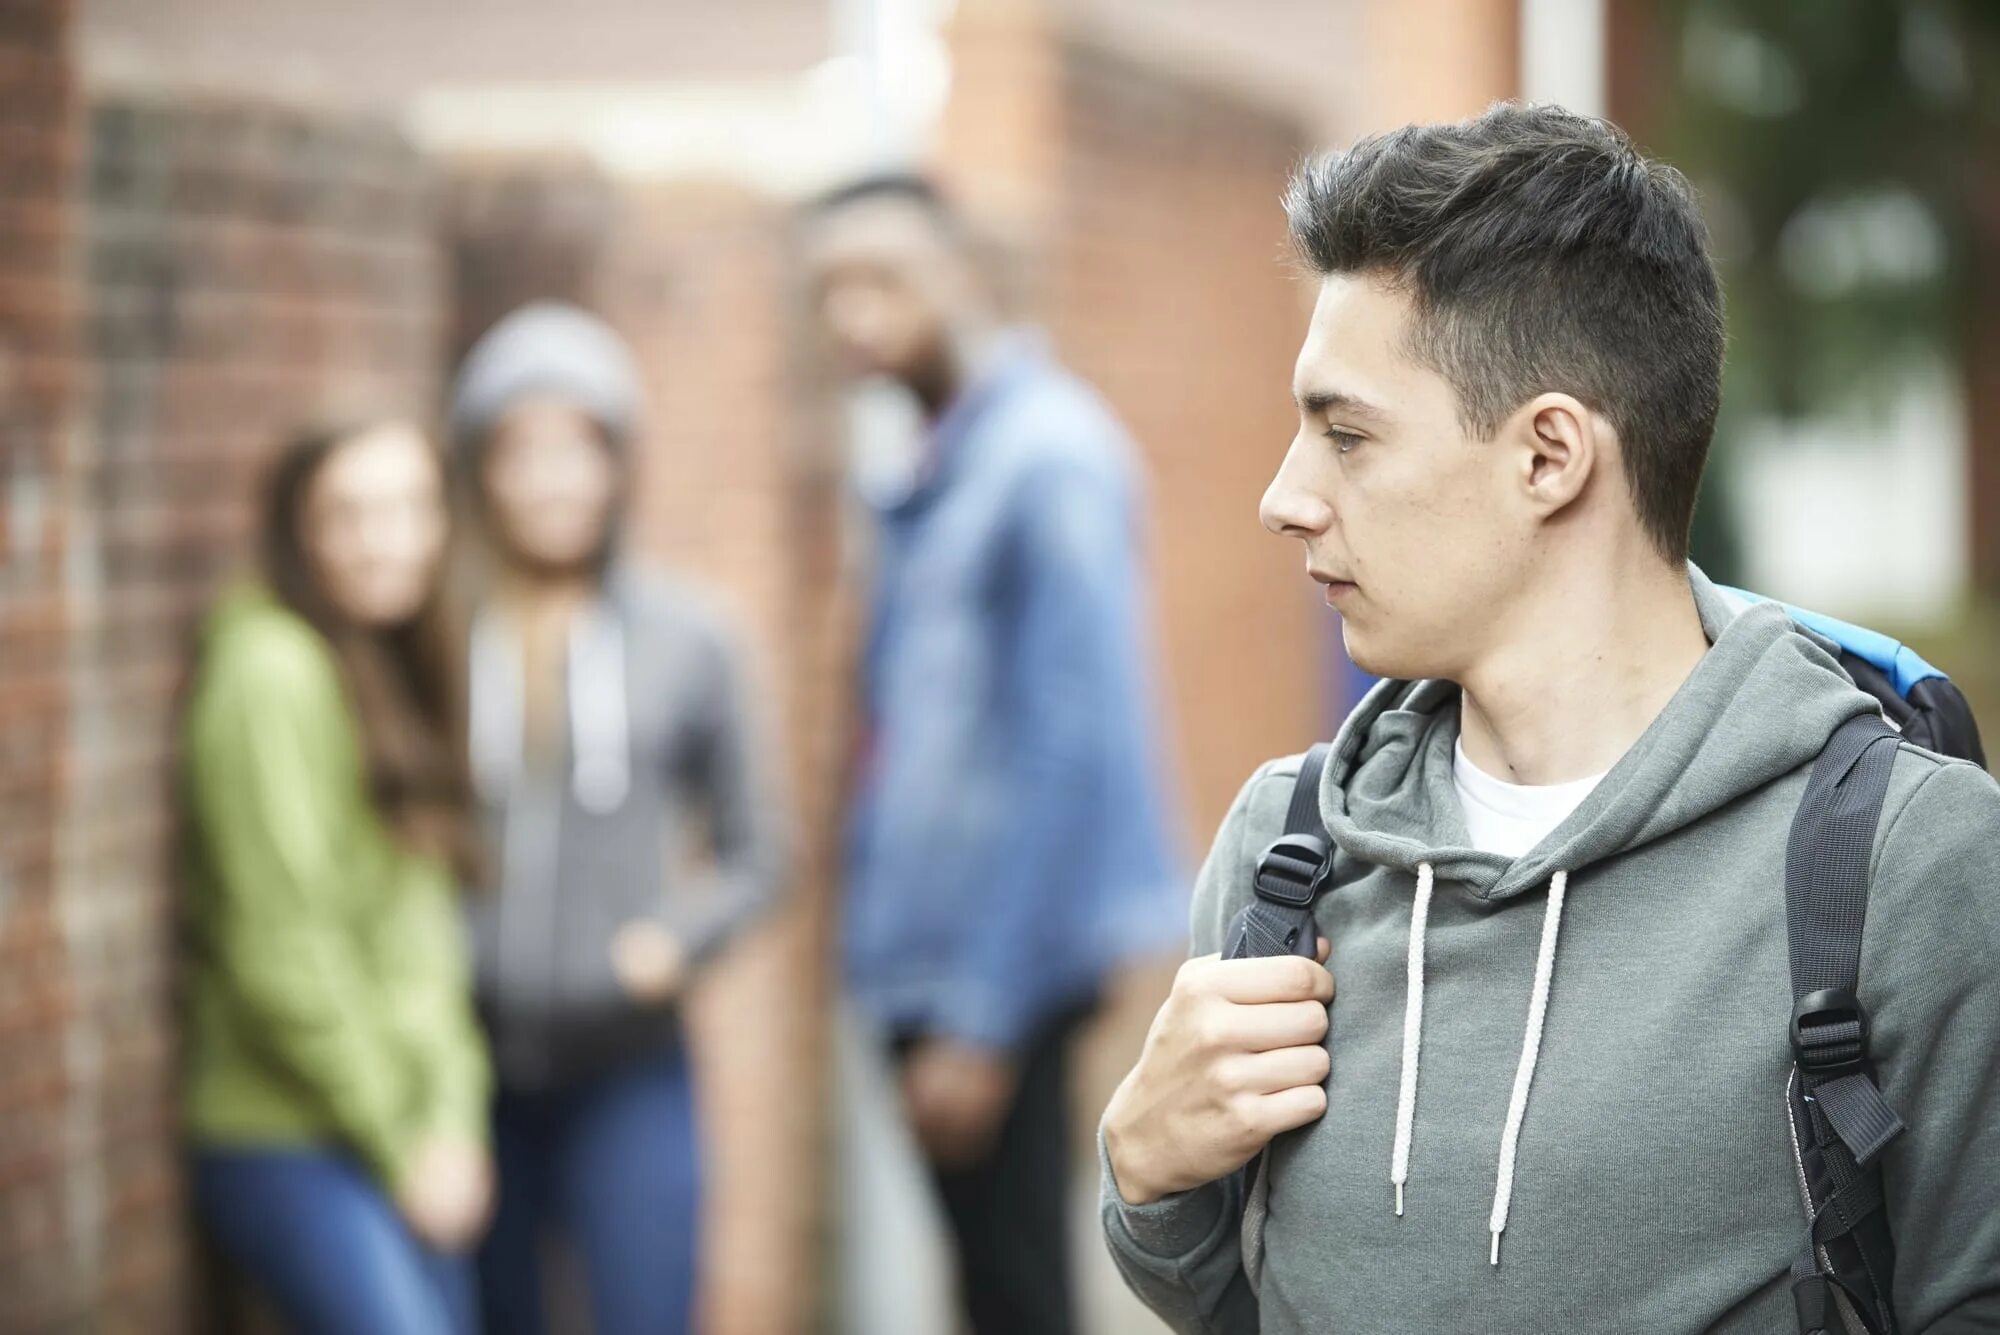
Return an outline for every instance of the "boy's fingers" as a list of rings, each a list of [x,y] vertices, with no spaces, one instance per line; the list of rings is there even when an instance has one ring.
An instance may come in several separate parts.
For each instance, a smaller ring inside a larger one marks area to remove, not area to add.
[[[1224,1046],[1238,1051],[1262,1052],[1302,1045],[1317,1045],[1325,1035],[1329,1024],[1327,1007],[1311,998],[1299,1001],[1239,1006],[1229,1012],[1227,1036],[1222,1040]]]
[[[1315,1043],[1281,1048],[1249,1054],[1237,1059],[1231,1069],[1231,1077],[1242,1087],[1259,1094],[1270,1093],[1303,1085],[1319,1084],[1327,1078],[1330,1062],[1327,1050]]]
[[[1327,1094],[1323,1086],[1316,1083],[1298,1086],[1259,1096],[1263,1112],[1269,1119],[1273,1134],[1298,1128],[1322,1116],[1327,1108]]]
[[[1215,992],[1227,1000],[1244,1005],[1303,1000],[1331,1001],[1334,990],[1332,977],[1321,963],[1296,956],[1272,956],[1260,958],[1223,961],[1212,967]]]

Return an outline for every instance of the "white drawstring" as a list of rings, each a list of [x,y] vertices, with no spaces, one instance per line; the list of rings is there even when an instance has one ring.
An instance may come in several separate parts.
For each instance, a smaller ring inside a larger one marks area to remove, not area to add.
[[[519,652],[491,612],[483,611],[476,616],[471,627],[469,674],[469,748],[472,773],[481,796],[494,804],[504,800],[520,764],[522,684]]]
[[[623,626],[607,609],[592,609],[573,622],[567,648],[567,701],[573,762],[571,789],[581,807],[601,814],[619,809],[629,794],[631,780],[628,695]],[[471,637],[469,751],[477,788],[488,801],[501,801],[512,787],[522,763],[523,686],[519,644],[492,613],[483,612],[474,620]]]
[[[1490,1264],[1498,1266],[1501,1236],[1506,1228],[1514,1180],[1519,1132],[1523,1122],[1542,1037],[1552,976],[1552,972],[1568,873],[1559,869],[1551,879],[1522,1049],[1502,1138],[1494,1201],[1489,1224],[1492,1240]]]
[[[620,808],[630,789],[630,751],[624,631],[618,618],[600,607],[579,618],[573,625],[569,643],[568,684],[573,764],[572,789],[580,806],[602,815]]]
[[[1390,1182],[1395,1192],[1395,1214],[1403,1215],[1405,1186],[1408,1176],[1420,1051],[1424,985],[1424,941],[1434,878],[1432,864],[1425,862],[1419,864],[1409,931],[1407,963],[1407,983],[1401,1071]]]
[[[1494,1201],[1489,1223],[1491,1238],[1490,1264],[1498,1266],[1501,1235],[1506,1228],[1513,1187],[1518,1141],[1538,1058],[1545,1021],[1568,873],[1558,869],[1551,878],[1521,1053],[1502,1137]],[[1414,1125],[1415,1099],[1420,1061],[1425,962],[1424,943],[1435,877],[1431,863],[1419,863],[1409,934],[1402,1062],[1390,1180],[1395,1192],[1395,1214],[1402,1216]]]

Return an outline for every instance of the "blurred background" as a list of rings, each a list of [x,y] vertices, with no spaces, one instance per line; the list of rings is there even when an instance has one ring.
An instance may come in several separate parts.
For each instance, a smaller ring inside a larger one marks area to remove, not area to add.
[[[637,348],[651,401],[634,536],[645,551],[720,585],[743,611],[783,723],[804,860],[782,929],[732,956],[692,1022],[714,1136],[704,1296],[712,1331],[836,1329],[853,1298],[828,1026],[839,795],[857,630],[849,472],[871,449],[808,348],[791,210],[801,198],[869,166],[931,168],[1002,247],[1016,301],[1129,424],[1153,474],[1152,565],[1188,829],[1201,846],[1248,771],[1329,733],[1360,685],[1292,548],[1258,529],[1255,504],[1294,427],[1287,380],[1311,293],[1287,262],[1278,192],[1301,153],[1412,120],[1457,118],[1513,96],[1609,115],[1697,183],[1725,267],[1732,337],[1724,416],[1695,550],[1714,575],[1889,631],[1919,646],[1962,682],[1991,730],[2000,697],[2000,9],[1982,0],[814,0],[485,0],[0,0],[0,1330],[211,1330],[217,1287],[187,1224],[175,1118],[172,718],[197,618],[219,581],[242,564],[266,452],[316,402],[357,388],[433,418],[452,364],[497,316],[530,298],[561,297],[600,310]],[[1131,977],[1091,1035],[1076,1118],[1080,1147],[1163,990],[1166,966]],[[1121,1298],[1087,1218],[1095,1180],[1078,1181],[1090,1330],[1154,1330]]]

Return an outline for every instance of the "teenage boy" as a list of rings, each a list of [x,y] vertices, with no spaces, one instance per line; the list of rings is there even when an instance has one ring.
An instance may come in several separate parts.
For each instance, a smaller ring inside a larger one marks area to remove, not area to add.
[[[1724,344],[1720,290],[1693,195],[1677,171],[1639,155],[1614,126],[1554,108],[1500,105],[1477,119],[1374,136],[1300,171],[1285,200],[1293,235],[1320,288],[1293,382],[1301,425],[1261,506],[1266,528],[1299,540],[1357,664],[1383,677],[1336,737],[1317,796],[1334,857],[1316,919],[1325,967],[1300,957],[1217,960],[1227,925],[1253,895],[1254,859],[1283,829],[1299,758],[1268,763],[1244,787],[1196,884],[1193,953],[1102,1123],[1104,1228],[1129,1283],[1179,1331],[1786,1331],[1796,1328],[1791,1270],[1806,1232],[1788,1119],[1787,839],[1811,769],[1836,727],[1877,707],[1781,608],[1728,599],[1687,563],[1686,538],[1718,406]],[[1887,1218],[1899,1249],[1892,1290],[1904,1332],[1994,1329],[2000,1315],[2000,901],[2000,788],[1978,767],[1892,741],[1893,766],[1875,837],[1860,974],[1884,1094],[1910,1125],[1882,1154]]]

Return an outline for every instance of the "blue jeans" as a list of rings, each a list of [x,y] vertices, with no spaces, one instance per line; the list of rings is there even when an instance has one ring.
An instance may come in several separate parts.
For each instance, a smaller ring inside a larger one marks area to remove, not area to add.
[[[193,1192],[199,1216],[220,1250],[301,1335],[471,1335],[476,1325],[473,1272],[470,1257],[433,1252],[412,1235],[383,1191],[355,1160],[332,1149],[246,1148],[196,1147],[192,1157]]]
[[[677,1049],[570,1087],[538,1092],[501,1091],[495,1106],[495,1141],[499,1178],[499,1211],[480,1258],[482,1302],[490,1335],[542,1335],[547,1323],[540,1263],[543,1239],[553,1234],[579,1253],[589,1293],[595,1335],[680,1335],[689,1330],[695,1283],[698,1194],[698,1150],[693,1091],[684,1051]]]

